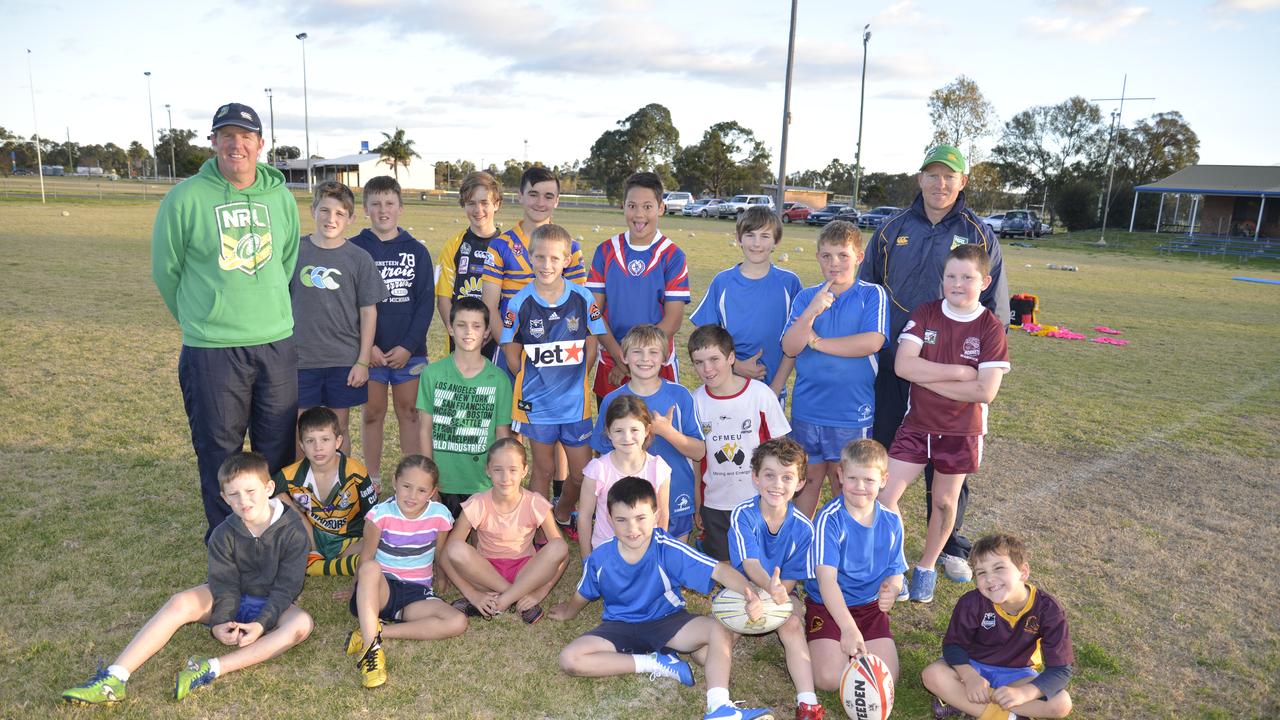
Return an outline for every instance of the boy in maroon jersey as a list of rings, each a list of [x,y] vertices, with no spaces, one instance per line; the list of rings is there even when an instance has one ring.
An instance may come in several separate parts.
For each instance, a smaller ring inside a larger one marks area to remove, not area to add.
[[[1065,611],[1053,596],[1027,583],[1030,572],[1025,546],[1018,538],[1003,533],[984,537],[974,544],[970,559],[977,588],[958,599],[943,641],[943,658],[926,667],[922,674],[923,683],[936,697],[933,704],[934,718],[959,717],[966,714],[985,720],[1033,716],[1039,718],[1066,718],[1073,704],[1065,688],[1070,677],[1073,654]]]
[[[937,578],[934,567],[955,523],[956,505],[965,477],[980,467],[988,404],[996,397],[1004,373],[1010,369],[1003,325],[978,299],[991,282],[989,256],[979,244],[959,244],[948,254],[942,281],[943,299],[918,305],[899,337],[894,369],[899,377],[910,381],[909,408],[889,450],[888,482],[878,497],[881,503],[896,513],[899,497],[930,461],[935,469],[931,495],[931,509],[923,552],[913,571],[909,587],[898,599],[931,603]]]

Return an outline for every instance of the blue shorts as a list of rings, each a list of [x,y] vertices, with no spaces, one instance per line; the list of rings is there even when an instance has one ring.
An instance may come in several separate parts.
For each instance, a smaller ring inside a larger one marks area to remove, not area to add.
[[[682,608],[660,619],[644,622],[634,623],[619,621],[603,621],[584,635],[600,637],[612,643],[617,653],[630,654],[646,654],[652,652],[670,652],[665,644],[688,623],[696,617]]]
[[[298,408],[303,409],[321,406],[340,409],[355,407],[365,404],[368,398],[368,385],[356,388],[347,385],[347,380],[351,367],[329,367],[331,368],[298,369]]]
[[[387,385],[397,385],[412,381],[416,381],[428,364],[427,358],[423,356],[416,356],[410,358],[404,367],[396,369],[385,366],[377,367],[370,367],[368,381],[375,382]]]
[[[693,527],[693,514],[669,518],[668,534],[676,538],[681,538],[691,534]]]
[[[849,442],[870,437],[871,427],[859,428],[844,428],[823,426],[797,419],[792,419],[790,437],[802,445],[806,452],[808,463],[839,462],[842,450]]]
[[[264,596],[260,596],[241,594],[234,621],[238,623],[248,623],[256,621],[263,608],[265,607],[268,598]]]
[[[1033,667],[1020,667],[1016,668],[990,665],[970,659],[969,664],[989,683],[992,688],[997,688],[1010,685],[1024,678],[1035,678],[1039,674]]]
[[[383,577],[388,586],[388,597],[386,602],[379,612],[379,618],[386,622],[400,622],[403,609],[407,606],[415,602],[431,599],[436,597],[431,587],[415,583],[407,583],[384,573]],[[349,603],[349,609],[351,614],[358,617],[357,592],[353,591]]]
[[[579,447],[587,444],[591,437],[594,426],[589,418],[572,423],[552,424],[522,423],[517,421],[512,421],[512,430],[536,442],[546,445],[551,445],[559,442],[566,447]]]

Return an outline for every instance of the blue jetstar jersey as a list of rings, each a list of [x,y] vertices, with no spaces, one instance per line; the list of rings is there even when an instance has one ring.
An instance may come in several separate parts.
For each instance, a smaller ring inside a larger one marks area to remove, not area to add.
[[[792,404],[792,422],[798,420],[824,426],[857,429],[871,427],[874,418],[875,380],[878,370],[877,354],[856,358],[838,357],[807,347],[796,357],[796,375]],[[830,307],[815,319],[812,330],[821,338],[841,337],[867,332],[887,333],[887,307],[885,291],[882,287],[859,280],[838,296]],[[803,289],[793,302],[788,327],[800,317],[822,285],[818,285]]]
[[[665,302],[690,302],[690,294],[686,255],[674,242],[659,232],[648,246],[639,248],[629,242],[630,232],[624,232],[600,244],[595,251],[586,283],[587,288],[606,297],[604,311],[611,333],[620,342],[630,329],[640,324],[657,324],[662,320]]]
[[[602,620],[638,623],[661,619],[685,607],[685,602],[680,590],[684,587],[706,595],[714,586],[712,575],[717,561],[678,541],[659,528],[655,528],[652,539],[643,557],[633,565],[621,557],[617,538],[611,538],[595,548],[584,565],[582,577],[577,587],[577,594],[588,600],[603,598]]]
[[[843,497],[837,496],[820,510],[814,521],[814,541],[809,554],[808,579],[805,584],[806,593],[815,602],[824,604],[816,577],[817,565],[836,567],[838,583],[846,606],[863,605],[877,600],[881,583],[890,576],[905,573],[907,568],[903,551],[903,526],[900,516],[877,502],[871,527],[865,527],[855,520],[845,507]]]
[[[533,273],[529,256],[531,245],[529,234],[524,230],[523,221],[489,241],[488,257],[485,263],[483,281],[498,284],[501,290],[499,305],[499,314],[504,317],[511,301],[518,292],[533,282]],[[570,258],[563,272],[565,279],[580,285],[585,281],[586,273],[583,267],[581,249],[577,240],[571,242]]]
[[[669,494],[669,518],[692,515],[694,511],[694,487],[695,477],[690,461],[665,439],[654,436],[649,452],[662,458],[671,468],[671,482]],[[641,396],[651,412],[665,414],[674,406],[673,426],[685,435],[703,442],[704,438],[691,393],[682,385],[664,380],[660,389],[650,396]],[[607,409],[614,398],[620,395],[638,395],[630,389],[629,384],[620,387],[606,395],[600,406],[591,441],[592,448],[602,455],[614,449],[603,424]]]
[[[781,569],[780,579],[802,581],[810,579],[808,572],[808,560],[814,536],[814,528],[808,517],[796,509],[794,505],[789,505],[787,515],[777,533],[771,533],[761,512],[759,496],[739,504],[730,514],[729,544],[730,562],[738,571],[743,572],[743,561],[748,558],[757,560],[767,574],[772,575],[775,569]]]
[[[691,318],[693,325],[718,325],[727,329],[734,339],[734,351],[738,360],[746,360],[763,350],[759,363],[765,366],[767,372],[763,382],[767,385],[771,383],[782,359],[781,337],[787,325],[792,302],[802,290],[801,281],[795,273],[772,266],[765,278],[751,279],[742,276],[740,264],[722,271],[715,276]]]
[[[599,335],[605,332],[600,310],[589,291],[577,284],[565,281],[563,295],[554,303],[548,304],[538,295],[532,282],[514,296],[504,316],[501,343],[517,342],[523,345],[521,365],[513,384],[512,420],[534,424],[559,424],[577,422],[591,417],[586,373],[594,358],[586,358],[586,340],[591,335]]]

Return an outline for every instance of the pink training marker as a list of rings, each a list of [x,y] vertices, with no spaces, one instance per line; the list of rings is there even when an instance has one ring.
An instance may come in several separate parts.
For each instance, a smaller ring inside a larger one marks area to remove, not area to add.
[[[1052,337],[1060,339],[1081,340],[1085,339],[1084,335],[1070,330],[1064,327],[1052,332],[1048,333],[1047,337]]]
[[[1121,335],[1123,331],[1105,326],[1095,326],[1093,329],[1098,332],[1110,335]]]
[[[1120,346],[1124,346],[1131,343],[1127,340],[1103,336],[1092,338],[1091,341],[1096,343]]]

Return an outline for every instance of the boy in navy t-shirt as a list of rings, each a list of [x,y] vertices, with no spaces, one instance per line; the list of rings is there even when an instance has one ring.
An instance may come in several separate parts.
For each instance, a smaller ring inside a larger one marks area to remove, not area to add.
[[[728,686],[731,664],[732,637],[730,631],[713,618],[689,614],[680,590],[683,586],[707,594],[717,582],[748,597],[747,611],[751,620],[761,618],[762,606],[753,587],[743,575],[725,563],[719,563],[655,528],[657,494],[647,480],[630,476],[615,483],[606,497],[615,537],[597,546],[585,563],[575,596],[551,609],[550,618],[561,620],[573,619],[591,601],[601,597],[604,605],[601,624],[564,647],[558,660],[565,671],[575,676],[601,677],[634,673],[676,679],[688,687],[694,684],[690,665],[675,653],[703,654],[708,688],[706,718],[772,718],[770,710],[738,708],[730,700]]]
[[[546,223],[532,232],[530,257],[534,280],[513,296],[503,319],[502,348],[510,368],[517,369],[513,391],[512,430],[530,439],[534,461],[529,490],[547,496],[555,467],[555,443],[563,445],[568,459],[568,475],[554,511],[557,523],[572,530],[571,514],[577,505],[583,469],[590,460],[592,425],[587,380],[589,363],[596,353],[597,337],[605,332],[601,312],[588,290],[565,279],[563,271],[571,256],[573,242],[565,228]]]

